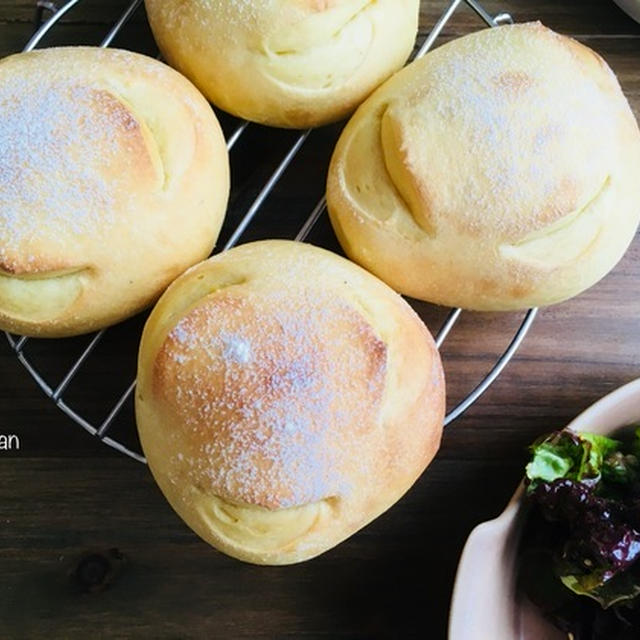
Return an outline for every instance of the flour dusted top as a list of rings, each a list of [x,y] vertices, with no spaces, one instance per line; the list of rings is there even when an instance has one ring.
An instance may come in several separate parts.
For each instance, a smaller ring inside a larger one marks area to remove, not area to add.
[[[585,60],[574,55],[558,56],[558,51],[568,47],[567,41],[536,23],[484,31],[465,38],[463,55],[448,55],[449,48],[439,49],[415,64],[422,72],[412,76],[396,99],[392,101],[382,121],[381,140],[391,178],[409,206],[416,222],[433,235],[452,224],[458,232],[481,238],[492,237],[518,242],[588,205],[604,188],[615,160],[616,140],[612,106],[621,96],[615,77],[595,55]],[[459,157],[465,160],[464,170],[458,172]]]
[[[11,273],[34,273],[92,266],[95,258],[114,238],[127,231],[135,232],[139,193],[161,191],[164,179],[162,148],[145,117],[148,106],[138,103],[136,93],[125,75],[134,55],[121,52],[98,52],[84,47],[46,50],[9,57],[0,63],[0,270]],[[163,73],[138,55],[135,60],[142,70],[138,87],[144,87],[144,81]]]
[[[228,153],[222,131],[210,105],[188,80],[163,63],[138,53],[94,47],[61,47],[22,53],[0,60],[0,329],[26,335],[57,338],[102,329],[134,314],[151,304],[180,273],[211,254],[225,213],[229,189]]]
[[[175,325],[161,348],[154,369],[154,394],[162,398],[172,429],[170,438],[179,473],[172,480],[181,485],[192,485],[236,503],[252,504],[274,509],[298,506],[349,493],[353,479],[346,480],[343,471],[361,464],[355,477],[366,477],[372,457],[365,455],[373,432],[379,427],[380,410],[386,375],[386,347],[363,316],[353,306],[298,284],[281,291],[232,293],[231,289],[203,299]]]
[[[479,310],[513,310],[558,303],[586,289],[605,275],[621,258],[638,226],[640,130],[614,73],[597,53],[575,40],[555,33],[537,22],[488,28],[450,41],[407,66],[378,88],[350,119],[335,148],[327,181],[327,203],[333,226],[347,255],[403,294],[437,304]]]

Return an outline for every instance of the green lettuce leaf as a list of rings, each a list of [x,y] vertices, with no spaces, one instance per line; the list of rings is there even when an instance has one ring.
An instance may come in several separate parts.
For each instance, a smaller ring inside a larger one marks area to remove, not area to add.
[[[562,478],[580,481],[595,485],[601,478],[605,459],[618,451],[621,445],[619,441],[603,436],[585,433],[574,433],[567,430],[562,430],[551,434],[535,442],[531,448],[532,458],[526,469],[526,476],[529,481],[529,491],[533,490],[541,482],[550,482]]]
[[[605,571],[597,571],[592,573],[583,575],[561,575],[560,579],[565,586],[578,595],[586,596],[596,601],[605,609],[615,605],[631,601],[640,595],[640,585],[630,571],[623,572],[606,581],[604,577]]]
[[[557,479],[565,477],[570,470],[575,466],[576,461],[571,453],[568,454],[557,447],[549,443],[541,443],[535,450],[533,458],[526,468],[526,475],[531,481],[538,480],[549,482]]]
[[[577,479],[581,481],[583,477],[591,478],[601,476],[604,459],[609,455],[619,450],[622,443],[616,440],[603,436],[590,433],[579,433],[578,438],[584,443],[589,443],[591,446],[583,446],[583,457]]]

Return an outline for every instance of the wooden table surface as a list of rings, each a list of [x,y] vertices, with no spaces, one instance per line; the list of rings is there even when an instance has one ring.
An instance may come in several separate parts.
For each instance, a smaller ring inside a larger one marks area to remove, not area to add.
[[[293,567],[261,568],[231,560],[202,543],[169,508],[144,465],[113,451],[77,426],[46,399],[6,345],[0,340],[0,434],[17,434],[21,450],[0,452],[0,638],[151,638],[444,638],[452,585],[461,547],[473,526],[498,514],[517,484],[526,455],[526,445],[539,434],[561,426],[601,396],[640,375],[640,241],[638,237],[625,257],[607,278],[577,299],[542,311],[516,357],[489,391],[462,417],[448,427],[438,457],[406,497],[366,529],[318,559]],[[510,11],[517,21],[539,19],[556,30],[576,36],[602,54],[617,73],[636,114],[640,116],[640,27],[607,0],[490,0],[484,4],[490,12]],[[316,131],[241,241],[264,236],[293,237],[322,192],[326,164],[339,126]],[[465,395],[508,342],[522,315],[464,314],[443,348],[450,407]],[[69,389],[69,402],[98,423],[133,376],[135,346],[142,318],[109,332]],[[232,154],[235,190],[222,240],[229,234],[295,135],[250,127]],[[96,44],[127,2],[123,0],[83,0],[45,43]],[[21,50],[33,30],[34,0],[0,0],[0,56]],[[53,344],[29,343],[27,351],[50,380],[58,380],[84,343],[72,340]],[[115,45],[154,53],[151,38],[141,9]],[[444,40],[481,27],[478,18],[467,8],[460,10],[445,29]],[[131,407],[127,405],[114,426],[114,435],[136,446]],[[431,0],[422,3],[421,32],[424,36],[446,4]],[[315,227],[309,240],[333,248],[336,244],[325,218]],[[429,327],[436,331],[447,311],[417,304]],[[101,589],[86,588],[106,566],[111,568]]]

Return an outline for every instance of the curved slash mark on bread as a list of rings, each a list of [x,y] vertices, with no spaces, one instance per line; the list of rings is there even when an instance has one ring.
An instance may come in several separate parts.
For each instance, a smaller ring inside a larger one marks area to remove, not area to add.
[[[562,261],[567,262],[575,260],[589,248],[600,233],[602,226],[602,221],[596,216],[596,205],[605,197],[611,186],[611,176],[607,175],[593,196],[587,200],[585,204],[570,212],[546,227],[532,232],[516,243],[502,244],[499,248],[500,253],[505,257],[531,263],[544,264],[549,267],[557,266],[558,262],[557,256],[561,255]],[[572,233],[576,227],[581,225],[582,229],[579,235],[581,242],[576,243],[576,234]],[[564,244],[565,250],[558,255],[558,246]]]
[[[155,353],[154,360],[155,362],[170,339],[170,335],[182,318],[187,316],[207,298],[229,288],[243,285],[248,281],[247,277],[229,270],[221,269],[213,272],[199,274],[195,279],[185,280],[177,284],[180,288],[174,292],[174,305],[171,309],[170,313],[162,314],[162,321],[154,325],[152,329],[146,328],[146,339],[149,345],[154,345],[153,349]],[[157,304],[156,310],[161,309],[165,299],[161,298]]]
[[[421,204],[424,208],[429,201],[429,196],[424,186],[420,185],[420,176],[415,176],[402,136],[401,128],[394,122],[391,112],[392,106],[390,102],[381,114],[379,124],[379,137],[385,169],[391,183],[417,226],[431,239],[435,238],[436,230],[432,219],[423,211],[418,211]],[[394,156],[398,166],[394,168]]]
[[[82,267],[73,267],[69,268],[44,271],[34,271],[30,272],[25,270],[20,272],[14,269],[6,268],[6,265],[0,263],[0,277],[3,277],[28,281],[33,280],[47,280],[64,277],[86,271],[90,271],[91,267],[86,266]]]
[[[344,140],[338,165],[335,170],[337,174],[340,194],[348,203],[357,219],[361,222],[365,220],[380,228],[394,225],[394,232],[411,243],[420,242],[426,237],[424,231],[414,219],[411,209],[393,181],[386,165],[381,136],[381,122],[392,103],[386,100],[382,100],[372,108],[368,119],[362,118]],[[405,218],[411,221],[409,225],[395,225],[397,221]],[[339,224],[339,220],[334,220],[334,224]]]
[[[374,5],[376,4],[376,0],[368,0],[362,7],[354,12],[351,17],[338,28],[331,34],[331,39],[334,39],[340,36],[345,29],[352,23],[360,17]]]
[[[369,55],[374,35],[374,24],[372,20],[367,20],[367,39],[366,46],[359,46],[358,57],[349,57],[349,65],[339,64],[335,65],[328,75],[323,74],[323,82],[311,82],[307,84],[300,84],[300,80],[307,74],[303,71],[309,66],[308,55],[323,57],[327,50],[336,46],[336,42],[345,36],[345,32],[367,12],[370,8],[376,4],[376,0],[365,0],[364,4],[359,4],[350,14],[347,7],[332,8],[319,17],[315,14],[293,25],[287,25],[279,31],[270,35],[269,39],[261,43],[255,50],[275,62],[280,58],[287,58],[285,68],[288,72],[282,75],[274,67],[267,73],[271,80],[284,88],[314,92],[326,91],[337,85],[347,84]],[[315,21],[312,29],[308,24],[311,20]],[[309,41],[308,33],[314,34]],[[353,37],[346,41],[352,42]]]
[[[18,274],[0,270],[0,312],[15,319],[25,319],[31,321],[41,321],[52,320],[61,315],[76,301],[83,291],[82,275],[91,271],[91,267],[77,267],[46,272],[24,273]]]
[[[270,41],[266,42],[264,48],[264,53],[279,56],[289,56],[307,52],[319,44],[323,44],[333,39],[337,38],[356,20],[376,3],[376,0],[366,0],[360,7],[355,10],[337,25],[333,29],[329,36],[321,40],[318,39],[309,43],[308,38],[299,36],[302,33],[306,33],[306,30],[300,28],[305,21],[294,26],[298,28],[291,29],[291,25],[285,25],[285,27],[271,36]],[[314,14],[306,19],[317,21],[318,17]],[[328,23],[331,17],[330,13],[326,13],[324,18]],[[284,41],[284,44],[280,46],[276,42],[280,40]],[[312,30],[317,33],[320,29],[316,29]],[[276,40],[275,46],[271,43]]]
[[[167,191],[169,187],[169,172],[167,166],[168,162],[166,154],[166,150],[160,142],[160,136],[158,131],[154,127],[150,119],[146,117],[128,100],[120,93],[110,89],[105,91],[129,113],[140,129],[141,135],[146,145],[152,165],[159,175],[160,191]]]
[[[258,555],[275,553],[295,543],[301,538],[308,535],[321,526],[323,520],[337,518],[341,500],[339,496],[329,496],[317,501],[285,508],[274,509],[264,506],[248,504],[237,504],[219,496],[209,496],[201,489],[193,488],[193,500],[197,514],[208,531],[213,532],[224,543],[234,547],[238,545],[251,552]]]

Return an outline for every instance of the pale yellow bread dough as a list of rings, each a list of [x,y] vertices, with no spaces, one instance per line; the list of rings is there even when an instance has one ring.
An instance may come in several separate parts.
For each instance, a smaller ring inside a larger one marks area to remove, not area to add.
[[[599,280],[618,262],[634,236],[640,217],[640,131],[613,72],[596,53],[576,41],[557,34],[536,22],[485,30],[449,42],[397,73],[362,105],[345,128],[334,153],[329,173],[327,195],[332,224],[347,255],[402,293],[439,304],[482,310],[508,310],[555,303],[576,295]]]
[[[406,302],[380,281],[352,263],[320,248],[286,241],[264,241],[236,247],[193,268],[171,285],[152,312],[144,331],[139,356],[136,411],[139,434],[152,473],[171,505],[192,529],[213,546],[234,557],[257,564],[287,564],[309,559],[338,544],[391,506],[409,489],[431,460],[439,446],[445,408],[444,381],[439,355],[428,330]]]
[[[273,126],[300,128],[313,127],[345,117],[381,83],[406,62],[414,44],[418,24],[419,0],[216,0],[145,0],[146,9],[155,38],[166,60],[192,80],[215,105],[237,116]]]
[[[220,127],[208,103],[189,81],[167,66],[143,55],[111,49],[71,47],[43,50],[11,56],[0,61],[0,328],[17,333],[45,337],[60,337],[99,329],[128,317],[153,302],[176,276],[211,253],[224,216],[229,188],[228,156]]]

